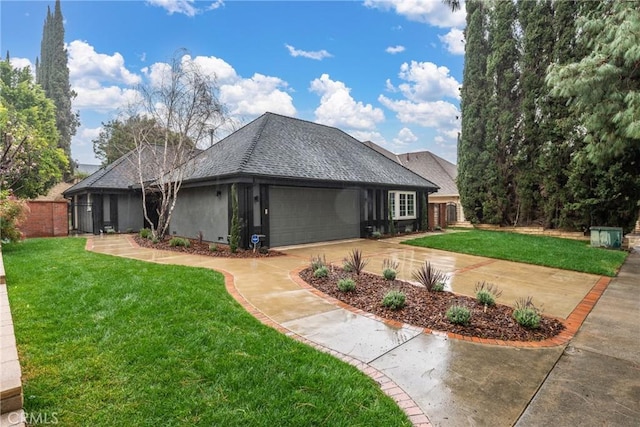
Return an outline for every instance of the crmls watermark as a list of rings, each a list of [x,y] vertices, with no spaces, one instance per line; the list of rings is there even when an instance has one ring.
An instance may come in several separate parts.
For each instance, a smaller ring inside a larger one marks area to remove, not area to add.
[[[23,413],[13,412],[8,414],[8,421],[10,425],[12,424],[25,423],[28,425],[53,425],[58,424],[58,412],[38,412],[25,412]]]

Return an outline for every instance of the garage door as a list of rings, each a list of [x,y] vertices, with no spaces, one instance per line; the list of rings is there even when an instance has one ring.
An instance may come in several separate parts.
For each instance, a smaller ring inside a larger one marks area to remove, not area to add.
[[[348,189],[326,189],[295,187],[277,187],[271,186],[269,194],[270,243],[271,247],[297,244],[351,238],[356,238],[360,236],[359,194],[358,190]]]

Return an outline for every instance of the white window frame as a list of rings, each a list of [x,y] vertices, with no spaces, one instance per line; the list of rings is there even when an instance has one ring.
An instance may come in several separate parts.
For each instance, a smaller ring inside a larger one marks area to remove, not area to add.
[[[389,194],[390,207],[388,208],[392,210],[392,218],[395,220],[404,220],[415,219],[417,218],[416,211],[416,201],[417,199],[416,192],[404,191],[390,191]],[[400,201],[404,198],[405,215],[400,215],[401,207]],[[413,212],[409,214],[409,206],[411,205]],[[409,201],[410,197],[413,203],[409,204]]]

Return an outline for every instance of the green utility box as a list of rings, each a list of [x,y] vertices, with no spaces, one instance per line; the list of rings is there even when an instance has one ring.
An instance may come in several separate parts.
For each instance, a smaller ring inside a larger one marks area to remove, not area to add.
[[[622,228],[616,227],[601,227],[594,226],[590,227],[590,239],[592,247],[602,247],[620,249],[623,241],[623,232]]]

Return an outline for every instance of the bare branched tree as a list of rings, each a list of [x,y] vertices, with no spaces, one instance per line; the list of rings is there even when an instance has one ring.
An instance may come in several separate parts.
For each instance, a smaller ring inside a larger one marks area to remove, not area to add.
[[[129,156],[130,161],[135,161],[138,182],[142,191],[143,212],[147,224],[151,225],[153,239],[161,237],[166,233],[183,179],[190,172],[186,170],[186,162],[196,154],[198,147],[205,147],[213,141],[213,136],[227,121],[226,110],[219,100],[218,93],[219,89],[214,75],[204,73],[186,52],[180,50],[172,59],[170,64],[164,64],[154,70],[150,76],[149,83],[137,87],[140,94],[138,102],[131,106],[130,117],[139,116],[149,120],[132,121],[128,131],[134,144],[134,156]],[[153,211],[149,211],[150,206],[154,206]]]

